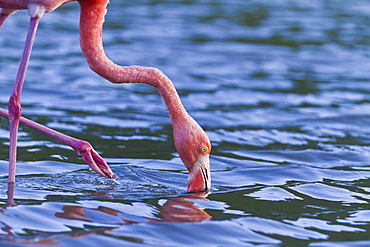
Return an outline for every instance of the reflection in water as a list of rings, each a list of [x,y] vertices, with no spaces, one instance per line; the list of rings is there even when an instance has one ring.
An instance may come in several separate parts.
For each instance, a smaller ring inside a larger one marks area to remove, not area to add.
[[[208,220],[212,218],[203,208],[196,206],[196,200],[206,200],[207,195],[206,191],[201,193],[194,193],[179,197],[169,198],[161,207],[154,209],[161,216],[160,218],[154,217],[140,217],[117,210],[102,206],[98,206],[97,208],[89,208],[81,206],[62,206],[63,213],[56,213],[55,216],[61,218],[73,220],[83,220],[81,221],[118,225],[129,224],[143,222],[155,222],[159,221],[172,222],[198,222],[204,220]],[[115,218],[115,223],[108,218],[101,215],[102,214],[117,217],[120,219]],[[98,215],[100,218],[93,218]]]
[[[49,215],[56,217],[53,224],[54,228],[48,228],[48,222],[44,222],[44,227],[39,227],[38,221],[42,221],[42,217],[37,217],[37,213],[38,209],[31,205],[18,205],[14,204],[13,207],[5,206],[0,210],[1,221],[0,222],[3,236],[7,236],[7,241],[19,244],[35,244],[60,245],[59,241],[72,237],[74,239],[89,236],[96,234],[105,234],[111,231],[118,226],[139,223],[162,222],[197,222],[211,219],[212,217],[207,213],[203,207],[197,206],[197,202],[203,201],[207,201],[208,192],[187,194],[183,196],[170,198],[160,206],[156,207],[149,205],[144,206],[150,209],[150,214],[145,215],[139,215],[137,210],[133,211],[130,205],[116,203],[108,205],[120,208],[120,210],[111,208],[102,202],[93,202],[96,207],[90,206],[70,205],[56,203],[51,205],[45,204],[40,205],[52,210]],[[24,232],[23,234],[41,236],[28,241],[18,237],[21,235],[20,230]],[[48,238],[52,232],[70,232],[67,236],[63,234],[56,237]],[[29,211],[28,217],[22,217],[22,211]],[[140,239],[130,239],[131,242],[140,242]],[[19,230],[19,220],[24,223]],[[65,230],[58,231],[57,229],[62,229],[64,226]],[[57,226],[54,222],[59,222]],[[22,218],[15,220],[13,218]],[[27,219],[29,217],[34,220]]]
[[[174,222],[196,222],[204,220],[209,220],[212,218],[203,208],[196,206],[196,201],[202,200],[206,200],[207,194],[203,192],[204,193],[196,193],[192,194],[182,197],[177,197],[167,200],[159,210],[160,213],[163,218],[163,221]]]

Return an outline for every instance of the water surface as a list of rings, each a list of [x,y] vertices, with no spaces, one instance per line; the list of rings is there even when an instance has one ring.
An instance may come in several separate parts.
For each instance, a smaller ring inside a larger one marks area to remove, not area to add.
[[[78,39],[78,4],[70,3],[44,16],[38,32],[22,96],[23,115],[33,120],[72,136],[89,141],[106,160],[119,178],[119,185],[92,172],[70,148],[44,135],[25,127],[20,128],[15,207],[6,207],[8,124],[6,120],[0,120],[0,178],[1,182],[0,239],[2,245],[56,244],[65,245],[75,244],[91,246],[97,243],[116,245],[252,245],[256,244],[328,246],[345,245],[370,245],[370,215],[370,148],[370,71],[369,46],[370,4],[366,1],[291,1],[142,1],[114,1],[110,4],[104,28],[104,44],[108,56],[118,64],[158,67],[172,79],[188,111],[204,128],[212,141],[212,190],[210,194],[185,195],[187,174],[174,148],[171,125],[166,108],[157,92],[148,85],[113,85],[90,71],[80,50]],[[5,108],[12,89],[28,23],[27,11],[20,11],[8,19],[0,31],[0,106]]]

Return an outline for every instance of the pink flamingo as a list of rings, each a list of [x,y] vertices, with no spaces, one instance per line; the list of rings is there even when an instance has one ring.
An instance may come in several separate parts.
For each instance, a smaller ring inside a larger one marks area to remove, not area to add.
[[[104,78],[114,83],[142,83],[151,85],[157,89],[167,107],[171,120],[173,128],[175,146],[182,161],[189,172],[187,192],[204,191],[210,189],[210,173],[209,156],[211,149],[211,144],[206,134],[193,118],[189,116],[181,102],[173,83],[158,69],[149,67],[133,66],[120,66],[111,61],[105,54],[102,42],[102,29],[108,0],[78,0],[81,7],[80,26],[80,44],[83,52],[91,69]],[[15,183],[16,151],[19,122],[46,134],[72,147],[78,154],[82,156],[89,166],[102,176],[116,178],[106,163],[95,151],[89,143],[65,135],[21,117],[20,97],[31,52],[39,22],[44,13],[53,11],[61,5],[73,0],[0,0],[0,27],[9,15],[20,9],[28,9],[30,17],[30,24],[13,92],[8,103],[8,114],[4,109],[0,113],[3,117],[9,118],[10,128],[9,171],[8,183]]]

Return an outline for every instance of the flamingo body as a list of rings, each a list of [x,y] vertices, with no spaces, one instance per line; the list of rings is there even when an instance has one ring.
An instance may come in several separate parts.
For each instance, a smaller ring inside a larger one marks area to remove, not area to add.
[[[3,8],[6,12],[10,9],[17,10],[25,9],[29,9],[29,6],[34,5],[38,6],[44,9],[46,13],[47,12],[50,12],[54,10],[63,4],[69,2],[74,1],[72,0],[1,0],[0,3],[0,8]],[[31,17],[33,17],[32,14]]]
[[[187,113],[171,80],[159,70],[155,68],[138,66],[120,66],[111,61],[105,54],[102,42],[102,31],[108,0],[78,0],[81,7],[80,26],[80,42],[81,48],[91,69],[104,78],[114,83],[143,83],[155,87],[164,101],[170,116],[173,128],[175,146],[183,163],[189,172],[188,185],[188,192],[204,191],[210,189],[210,173],[209,156],[211,149],[211,145],[207,136],[203,130],[193,118]],[[21,118],[21,112],[20,97],[34,39],[39,21],[45,12],[53,11],[61,5],[73,0],[0,0],[0,27],[9,15],[20,9],[28,9],[30,17],[30,25],[14,89],[8,104],[9,114],[1,110],[0,115],[9,118],[10,124],[9,178],[9,182],[15,182],[16,143],[19,123],[23,123],[71,146],[77,153],[83,157],[90,167],[103,176],[114,178],[115,176],[106,163],[93,149],[89,143],[62,134],[26,119]]]

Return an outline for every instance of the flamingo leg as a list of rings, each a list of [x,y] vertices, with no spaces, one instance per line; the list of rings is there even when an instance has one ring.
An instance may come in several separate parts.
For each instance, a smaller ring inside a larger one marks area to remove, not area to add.
[[[115,176],[105,161],[93,148],[88,142],[65,135],[29,120],[21,117],[22,110],[20,102],[21,94],[28,65],[37,29],[39,22],[45,11],[44,7],[42,5],[34,4],[29,4],[28,8],[30,16],[30,23],[21,60],[18,71],[13,91],[8,103],[9,112],[3,109],[0,109],[0,115],[9,119],[10,127],[9,167],[8,184],[8,205],[14,205],[13,194],[15,179],[17,148],[18,128],[20,123],[39,131],[72,147],[88,164],[94,171],[103,176],[110,178],[117,178]],[[0,9],[0,27],[5,21],[7,17],[15,12],[17,10],[11,9]]]
[[[92,169],[99,174],[105,177],[115,179],[116,177],[111,170],[106,162],[94,149],[91,144],[86,141],[74,138],[42,125],[23,117],[20,117],[20,124],[24,125],[38,131],[55,139],[73,148],[77,153],[79,155],[83,158],[90,167]],[[5,118],[9,118],[9,113],[5,110],[0,108],[0,116]]]
[[[43,12],[35,16],[30,18],[30,24],[27,35],[25,45],[19,67],[13,91],[8,103],[9,116],[10,130],[10,136],[9,159],[9,170],[8,183],[15,183],[16,156],[17,150],[17,145],[18,129],[22,110],[20,102],[20,98],[22,90],[30,56],[35,37],[36,31],[41,17],[43,13]]]
[[[42,125],[32,121],[23,117],[20,117],[20,124],[24,125],[40,132],[47,135],[68,145],[74,149],[87,163],[90,167],[92,169],[99,174],[105,177],[115,179],[116,177],[109,167],[105,160],[95,151],[91,144],[85,141],[74,138],[61,133]],[[7,198],[9,207],[16,205],[14,202],[14,192],[15,182],[8,182]],[[9,118],[9,113],[5,110],[0,108],[0,116],[2,117]]]
[[[30,17],[30,23],[28,31],[26,38],[25,45],[19,67],[13,91],[8,103],[9,114],[10,134],[9,161],[8,188],[9,192],[11,187],[15,181],[16,161],[17,147],[18,129],[22,110],[20,102],[20,98],[29,61],[31,52],[39,22],[44,12],[44,9],[37,5],[31,5],[29,9]],[[2,22],[4,22],[9,13],[2,12]],[[14,203],[12,198],[8,196],[8,204],[13,205]]]

